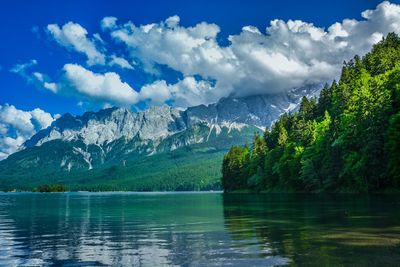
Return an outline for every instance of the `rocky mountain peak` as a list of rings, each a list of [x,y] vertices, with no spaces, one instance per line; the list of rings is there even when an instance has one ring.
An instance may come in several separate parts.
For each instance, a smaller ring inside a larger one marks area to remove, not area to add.
[[[317,87],[309,87],[291,91],[292,92],[272,95],[263,95],[243,97],[226,97],[213,104],[190,107],[182,111],[167,105],[155,106],[143,111],[135,112],[125,108],[114,107],[101,110],[97,112],[87,112],[80,116],[73,116],[67,113],[60,117],[48,128],[39,132],[24,144],[25,147],[39,146],[47,141],[58,140],[73,142],[79,141],[87,145],[95,145],[102,147],[123,138],[127,143],[135,139],[135,147],[152,145],[156,146],[165,139],[182,132],[189,131],[201,125],[209,129],[208,136],[214,130],[219,134],[224,127],[231,131],[232,127],[239,130],[247,126],[262,128],[269,127],[281,114],[296,109],[302,95],[314,95]],[[203,141],[209,138],[197,138],[193,135],[190,140]],[[184,145],[191,141],[177,142]],[[176,141],[173,147],[177,148]],[[154,151],[154,147],[148,151]]]

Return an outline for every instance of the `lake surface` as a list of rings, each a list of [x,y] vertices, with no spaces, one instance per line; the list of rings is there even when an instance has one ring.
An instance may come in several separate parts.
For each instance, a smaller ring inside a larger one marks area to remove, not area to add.
[[[272,195],[224,195],[220,193],[63,193],[51,194],[29,193],[2,193],[0,197],[0,266],[286,266],[400,266],[400,196],[360,196],[356,195],[338,196]]]

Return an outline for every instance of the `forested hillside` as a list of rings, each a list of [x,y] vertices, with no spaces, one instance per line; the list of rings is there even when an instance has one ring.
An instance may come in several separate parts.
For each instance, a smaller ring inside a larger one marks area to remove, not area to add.
[[[232,147],[224,157],[222,182],[225,192],[246,189],[260,191],[329,192],[371,192],[394,191],[400,188],[400,37],[391,32],[387,37],[373,47],[372,51],[363,57],[356,56],[344,64],[339,82],[335,81],[322,89],[318,100],[303,98],[298,112],[281,116],[270,129],[266,130],[263,136],[255,134],[252,146]]]

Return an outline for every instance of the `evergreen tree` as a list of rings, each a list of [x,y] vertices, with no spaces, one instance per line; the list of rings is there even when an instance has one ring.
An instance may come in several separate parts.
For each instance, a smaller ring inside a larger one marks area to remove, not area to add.
[[[222,184],[225,191],[230,191],[239,189],[247,187],[247,178],[248,174],[246,171],[249,163],[250,155],[249,150],[247,146],[243,147],[233,146],[228,153],[224,156],[222,170],[223,175],[222,178]]]
[[[298,113],[292,114],[283,114],[263,136],[255,133],[252,149],[233,147],[225,157],[223,169],[223,184],[227,191],[246,188],[256,190],[280,188],[286,190],[320,192],[325,191],[341,192],[346,191],[371,192],[400,189],[400,38],[391,32],[387,37],[373,47],[372,51],[362,58],[357,56],[344,64],[339,82],[334,81],[331,85],[325,85],[321,90],[319,100],[302,97]]]

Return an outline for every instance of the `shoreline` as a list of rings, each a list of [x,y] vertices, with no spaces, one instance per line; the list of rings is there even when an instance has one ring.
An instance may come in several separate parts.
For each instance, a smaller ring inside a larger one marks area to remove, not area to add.
[[[24,191],[0,191],[0,194],[152,194],[156,195],[165,194],[188,194],[217,193],[225,193],[221,190],[212,190],[208,191],[76,191],[54,192],[46,192]]]
[[[371,192],[367,193],[357,192],[297,192],[275,191],[262,191],[240,190],[228,192],[224,192],[223,190],[210,190],[206,191],[76,191],[54,192],[48,192],[26,191],[0,191],[0,195],[25,194],[77,194],[75,195],[84,194],[106,194],[110,195],[115,194],[120,194],[147,195],[151,195],[174,194],[212,194],[235,195],[275,195],[279,194],[284,195],[306,195],[311,196],[334,195],[361,195],[365,196],[370,195],[400,195],[400,191],[380,192]]]

